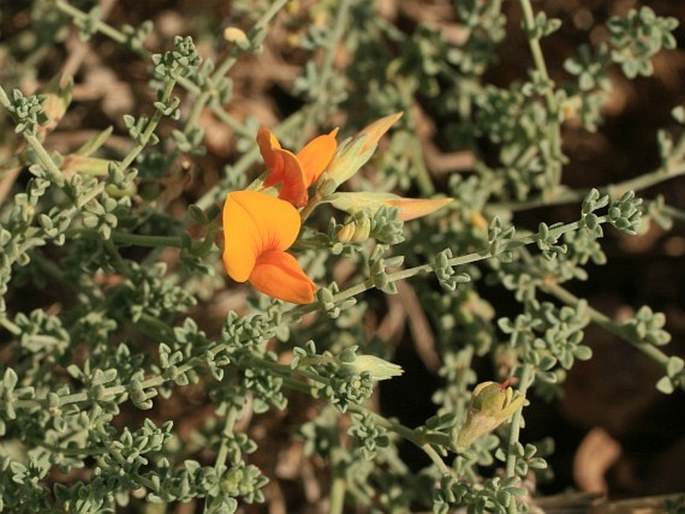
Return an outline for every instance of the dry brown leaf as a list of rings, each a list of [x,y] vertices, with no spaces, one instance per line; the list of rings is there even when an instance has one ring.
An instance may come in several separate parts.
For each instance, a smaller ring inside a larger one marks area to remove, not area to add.
[[[574,479],[580,490],[588,492],[608,493],[608,486],[605,476],[608,469],[621,457],[622,449],[619,443],[615,440],[602,427],[594,427],[585,437],[579,446],[574,459],[573,472]]]

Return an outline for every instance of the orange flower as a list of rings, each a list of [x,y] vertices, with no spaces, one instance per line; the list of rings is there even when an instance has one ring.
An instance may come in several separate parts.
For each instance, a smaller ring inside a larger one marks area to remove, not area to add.
[[[228,275],[237,282],[249,281],[258,290],[268,295],[288,302],[302,304],[311,303],[314,299],[316,286],[300,267],[296,259],[290,254],[285,252],[294,242],[299,232],[301,224],[299,213],[290,203],[260,192],[252,191],[236,191],[228,194],[223,210],[224,243],[223,262]]]
[[[308,202],[308,194],[307,190],[321,175],[332,159],[337,147],[336,137],[338,130],[337,128],[326,135],[319,136],[308,143],[296,154],[282,148],[276,136],[267,127],[260,127],[256,138],[261,154],[269,172],[264,182],[264,187],[270,187],[281,183],[279,198],[288,201],[296,207],[303,207]]]

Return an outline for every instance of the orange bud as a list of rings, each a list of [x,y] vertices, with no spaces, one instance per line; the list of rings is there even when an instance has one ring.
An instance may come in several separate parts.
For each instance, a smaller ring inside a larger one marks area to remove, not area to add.
[[[373,146],[376,145],[381,138],[390,128],[394,124],[402,117],[403,113],[402,112],[398,112],[391,115],[378,119],[360,131],[355,137],[359,137],[366,136],[366,140],[361,148],[361,152],[364,152]]]
[[[431,214],[454,200],[450,198],[420,199],[406,198],[390,193],[362,192],[350,192],[348,193],[335,193],[330,199],[331,205],[336,208],[352,214],[365,210],[372,213],[376,211],[384,205],[399,208],[399,213],[398,220],[407,221]]]
[[[354,136],[346,140],[340,145],[328,166],[327,177],[337,185],[341,184],[347,180],[352,176],[368,161],[375,150],[377,144],[380,139],[398,119],[403,115],[399,112],[375,121]]]
[[[399,213],[398,220],[407,221],[422,217],[433,213],[453,201],[451,198],[424,199],[401,198],[396,200],[388,200],[384,203],[390,206],[399,208]]]

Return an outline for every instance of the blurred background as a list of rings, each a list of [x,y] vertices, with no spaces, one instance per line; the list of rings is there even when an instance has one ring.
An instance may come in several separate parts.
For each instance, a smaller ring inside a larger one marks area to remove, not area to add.
[[[563,396],[549,403],[532,399],[522,440],[554,439],[554,453],[548,458],[555,475],[539,487],[545,494],[574,489],[606,492],[614,498],[685,491],[685,398],[681,391],[665,397],[652,386],[663,373],[657,365],[616,337],[592,325],[585,334],[595,358],[577,363],[567,376]],[[99,33],[84,44],[64,18],[42,12],[43,1],[0,0],[0,82],[7,88],[18,87],[29,94],[61,72],[74,79],[72,104],[57,129],[46,138],[47,148],[70,153],[109,124],[115,128],[107,147],[113,155],[129,147],[122,115],[150,111],[149,67],[141,58]],[[261,55],[244,57],[232,68],[233,98],[225,106],[245,133],[217,119],[208,109],[201,115],[200,124],[205,130],[206,155],[183,155],[169,176],[146,184],[168,212],[182,217],[188,206],[222,178],[225,166],[236,161],[252,144],[248,134],[259,122],[271,127],[301,108],[305,101],[292,90],[313,54],[302,48],[302,38],[312,25],[331,30],[330,2],[303,1],[290,3],[271,25]],[[609,75],[613,88],[604,109],[605,122],[594,134],[572,120],[563,125],[563,148],[569,159],[562,181],[571,188],[586,188],[620,181],[654,170],[659,164],[656,130],[663,128],[679,131],[669,112],[685,101],[685,26],[675,31],[680,48],[659,53],[654,59],[654,76],[630,81],[617,72]],[[669,233],[652,224],[648,231],[628,239],[611,230],[602,243],[610,264],[601,268],[589,266],[589,281],[572,283],[568,288],[614,319],[627,319],[643,304],[665,313],[672,342],[667,349],[671,355],[685,355],[685,232],[682,220]],[[248,29],[269,1],[102,0],[102,18],[115,27],[138,26],[150,19],[154,27],[144,46],[153,52],[169,48],[174,35],[193,35],[201,55],[216,60],[221,54],[223,29],[230,26]],[[417,348],[431,341],[433,327],[406,291],[395,307],[402,313],[389,331],[389,312],[380,312],[369,327],[384,328],[397,344],[397,362],[405,368],[404,376],[384,384],[379,395],[382,411],[411,427],[421,423],[436,411],[429,398],[442,380]],[[535,2],[535,8],[562,20],[563,28],[542,42],[551,78],[564,80],[563,63],[581,43],[600,41],[606,36],[602,24],[611,16],[642,5],[634,0],[548,0]],[[453,122],[419,91],[412,98],[411,113],[428,171],[438,191],[445,191],[449,174],[469,171],[474,162],[473,150],[443,128]],[[256,463],[283,480],[282,494],[292,506],[300,493],[286,484],[297,471],[298,455],[285,453],[290,429],[308,416],[309,403],[292,398],[288,413],[265,416],[253,422],[250,432],[277,462]],[[378,0],[375,12],[408,38],[423,26],[439,31],[448,41],[458,43],[465,30],[450,1]],[[517,2],[504,3],[507,37],[495,48],[499,60],[485,72],[483,81],[502,87],[525,77],[531,58]],[[190,432],[213,411],[207,397],[186,388],[152,412],[161,419],[175,419],[179,433]],[[575,220],[578,204],[522,210],[513,216],[516,226],[535,230],[539,221]],[[681,177],[645,190],[644,197],[663,195],[669,205],[685,208],[685,179]],[[500,316],[514,316],[519,308],[509,294],[494,288],[480,291]],[[673,16],[685,24],[685,2],[659,0],[644,2],[660,15]],[[10,308],[19,312],[50,302],[25,295],[11,299]],[[354,56],[343,48],[335,54],[334,69],[346,75]],[[209,308],[196,312],[204,326],[217,327],[223,320]],[[484,138],[478,138],[478,151],[485,160],[496,158],[496,149]],[[428,463],[408,446],[402,456],[416,470]],[[8,134],[0,134],[0,163],[7,154]],[[489,358],[477,362],[484,376],[493,368]],[[238,308],[244,297],[234,295],[223,300]],[[329,125],[344,123],[344,114],[330,115]],[[94,2],[72,1],[72,5],[89,10]],[[402,54],[403,45],[389,46],[389,53]],[[168,135],[174,126],[165,122],[159,133]],[[123,424],[136,412],[124,412],[119,422]],[[257,163],[248,173],[260,171]]]

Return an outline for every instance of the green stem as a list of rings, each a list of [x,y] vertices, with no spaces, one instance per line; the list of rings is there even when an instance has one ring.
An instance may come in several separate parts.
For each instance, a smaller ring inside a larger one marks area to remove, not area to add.
[[[111,240],[120,245],[127,246],[158,247],[182,247],[183,245],[181,238],[176,236],[156,236],[133,234],[117,230],[113,230]]]
[[[668,205],[664,205],[662,208],[663,212],[668,216],[676,220],[681,222],[685,222],[685,211],[678,209]]]
[[[148,123],[145,129],[138,139],[135,145],[118,165],[118,170],[122,172],[126,170],[129,166],[148,144],[154,132],[164,115],[158,108]],[[165,86],[160,102],[166,104],[169,100],[176,83],[175,75],[179,65],[175,65],[169,77],[166,77]]]
[[[431,460],[436,466],[443,475],[454,475],[453,470],[447,466],[443,460],[435,450],[430,444],[425,444],[420,447],[428,456]]]
[[[551,82],[540,43],[539,37],[533,37],[531,32],[535,25],[535,17],[530,0],[519,0],[522,9],[525,26],[528,31],[528,40],[535,67],[542,79],[546,82]],[[548,124],[548,128],[551,133],[552,151],[555,156],[561,157],[561,127],[555,116],[559,109],[558,103],[553,91],[547,88],[545,95],[550,120]],[[555,160],[550,165],[550,190],[554,190],[560,182],[561,178],[561,163]]]
[[[196,126],[198,122],[200,115],[205,107],[212,93],[213,92],[205,90],[201,92],[199,96],[195,100],[190,113],[187,120],[185,128],[185,132],[188,133],[190,129]]]
[[[587,310],[592,321],[599,326],[611,333],[626,341],[643,353],[647,355],[663,366],[666,366],[669,356],[650,343],[643,340],[638,337],[631,331],[613,321],[606,315],[588,305]],[[545,284],[541,289],[545,292],[556,297],[568,305],[576,307],[580,299],[561,286],[552,284]]]
[[[99,182],[85,194],[81,197],[77,198],[77,203],[70,208],[69,215],[75,214],[75,213],[97,197],[105,190],[105,182]]]
[[[140,317],[138,327],[144,330],[144,333],[158,340],[162,341],[166,339],[170,339],[174,337],[174,331],[172,327],[159,318],[143,313]]]
[[[443,474],[451,474],[452,470],[448,467],[429,442],[425,441],[421,434],[398,422],[384,417],[360,405],[349,405],[348,411],[361,414],[370,417],[376,425],[381,426],[395,433],[416,446],[423,451]],[[450,444],[447,441],[440,441],[446,445]]]
[[[8,331],[14,335],[17,336],[21,335],[22,331],[20,327],[10,320],[4,316],[0,316],[0,325]]]
[[[423,150],[420,142],[416,134],[412,133],[412,158],[414,165],[414,171],[417,184],[422,197],[429,197],[435,194],[435,186],[434,186],[423,156]]]
[[[398,86],[402,98],[403,110],[407,113],[406,118],[411,134],[411,146],[410,153],[414,168],[415,179],[422,196],[429,197],[435,194],[435,187],[426,165],[420,141],[417,135],[416,125],[412,116],[412,107],[414,91],[414,86],[409,85],[409,81],[399,81]]]
[[[231,115],[217,105],[212,105],[211,108],[213,113],[221,120],[230,126],[239,133],[244,136],[249,137],[253,135],[249,129],[235,120]],[[95,30],[121,44],[127,43],[127,36],[120,31],[104,22],[100,21],[95,25]],[[70,5],[64,0],[57,0],[56,7],[73,18],[83,20],[89,16],[86,13]],[[187,78],[178,76],[177,80],[180,85],[189,92],[196,95],[200,95],[202,91],[200,87]],[[285,0],[279,0],[273,4],[260,20],[264,20],[265,25],[270,20],[272,16],[266,14],[271,12],[275,6],[280,5]],[[137,48],[133,50],[146,60],[150,61],[152,55],[143,48]],[[223,64],[228,67],[228,62]],[[254,26],[259,26],[259,22]]]
[[[506,251],[536,242],[539,238],[538,234],[530,234],[512,240],[501,248],[497,253],[493,254],[489,248],[461,256],[454,257],[447,262],[452,266],[455,267],[475,262],[496,256]],[[395,282],[404,279],[410,278],[417,275],[429,273],[433,271],[433,266],[430,264],[423,264],[386,275],[389,282]],[[374,283],[372,279],[368,279],[334,295],[333,301],[337,303],[357,295],[374,287]],[[551,237],[558,237],[567,232],[578,230],[579,222],[573,222],[550,230]],[[607,219],[604,217],[600,217],[600,223],[604,223]]]
[[[345,23],[347,19],[348,12],[351,4],[351,0],[341,0],[336,13],[335,24],[329,40],[328,39],[326,51],[319,78],[319,87],[317,101],[318,103],[326,95],[328,83],[332,74],[336,48],[342,36]]]
[[[619,183],[610,185],[605,188],[606,192],[612,199],[619,198],[628,191],[637,191],[648,188],[669,179],[677,177],[685,174],[685,165],[681,164],[682,167],[669,171],[665,167],[661,167],[654,171]]]
[[[254,26],[255,29],[261,29],[265,28],[268,24],[278,13],[287,3],[290,0],[275,0],[272,4],[263,14],[257,21]]]
[[[247,138],[254,138],[255,135],[253,131],[239,122],[232,116],[217,104],[212,104],[210,108],[213,114],[221,121],[232,129],[238,134]]]
[[[456,416],[457,421],[461,423],[465,423],[467,408],[470,399],[470,395],[468,391],[469,379],[469,372],[472,368],[472,364],[474,352],[474,346],[470,345],[460,350],[457,354],[455,366],[458,371],[455,383],[455,386],[458,392],[454,401],[454,405],[453,410]]]
[[[302,146],[304,142],[304,137],[311,131],[313,127],[320,119],[323,110],[326,106],[326,100],[328,97],[329,83],[332,75],[335,56],[338,45],[342,37],[349,10],[351,5],[351,0],[340,0],[338,4],[338,8],[336,12],[334,25],[326,44],[325,53],[321,67],[318,81],[316,91],[313,95],[314,102],[310,106],[303,129],[299,133],[297,139],[298,146]]]
[[[375,423],[388,429],[414,444],[425,452],[443,473],[451,473],[450,469],[432,447],[428,440],[435,442],[435,438],[428,434],[424,437],[419,433],[395,421],[384,417],[360,405],[350,405],[349,411],[371,416]],[[285,378],[284,384],[298,391],[310,394],[314,391],[305,384],[292,379],[293,370],[288,366],[255,356],[250,359],[238,364],[242,367],[265,367]],[[143,314],[138,325],[142,329],[161,340],[173,337],[173,328],[161,320]],[[74,403],[82,403],[92,401],[88,391],[61,396],[58,408]],[[115,397],[126,393],[127,387],[123,385],[114,385],[104,389],[101,394],[101,398],[105,401],[110,401]],[[47,407],[47,399],[22,399],[15,402],[17,408],[33,409]],[[178,367],[178,373],[182,374],[203,364],[206,360],[204,355],[192,357],[184,364]],[[140,387],[147,390],[158,387],[169,380],[159,375],[143,380]],[[325,385],[329,383],[328,379],[317,374],[299,368],[295,373]],[[227,449],[222,450],[223,444],[219,449],[215,466],[220,466],[225,463]],[[228,415],[224,428],[224,435],[229,426],[231,431],[239,413]],[[224,343],[218,343],[207,351],[217,353],[222,351],[229,346]],[[447,444],[447,441],[439,440],[439,444]],[[119,404],[126,399],[121,398]],[[1,318],[0,323],[4,324]]]
[[[64,181],[64,177],[61,171],[40,142],[36,136],[28,133],[24,133],[24,138],[35,153],[43,167],[49,172],[52,181],[58,184],[62,183]]]
[[[202,111],[215,92],[211,90],[202,91],[197,85],[184,78],[184,83],[188,86],[186,89],[198,95],[189,115],[185,130],[187,131],[196,125]],[[211,76],[210,83],[213,82],[226,75],[236,62],[239,55],[242,51],[238,48],[234,47],[223,61],[220,66],[215,69]],[[280,10],[286,4],[288,0],[276,0],[264,13],[257,21],[254,26],[254,29],[263,29]],[[222,109],[217,106],[213,106],[213,110],[217,116],[235,129],[239,124]],[[249,133],[243,126],[239,127]],[[230,119],[230,123],[226,121]]]
[[[0,104],[2,104],[5,109],[7,109],[11,106],[11,102],[8,96],[2,87],[1,85],[0,87]]]
[[[311,214],[315,209],[321,202],[321,197],[317,191],[313,197],[309,199],[308,203],[305,206],[300,213],[301,220],[302,224],[308,219]]]
[[[73,278],[68,276],[54,261],[47,258],[38,250],[37,250],[32,253],[31,257],[32,261],[39,267],[41,272],[52,278],[78,294],[83,294],[86,296],[93,302],[97,301],[91,290],[78,283],[74,282]]]
[[[194,102],[185,127],[185,131],[189,132],[192,127],[196,126],[202,111],[205,107],[215,91],[210,89],[202,90],[193,83],[186,79],[189,84],[192,84],[195,93],[199,93]],[[209,82],[211,83],[226,75],[230,69],[237,61],[237,56],[239,52],[235,49],[232,49],[228,56],[212,74]]]
[[[102,448],[76,447],[63,447],[46,442],[48,441],[38,440],[31,440],[30,442],[36,445],[40,446],[58,454],[73,456],[82,456],[89,457],[95,455],[102,455],[106,453],[106,450]]]
[[[52,177],[53,182],[61,183],[65,178],[57,165],[52,159],[45,148],[41,143],[36,136],[27,132],[23,133],[24,138],[36,155],[39,161]],[[3,87],[0,85],[0,103],[5,109],[9,109],[12,104]]]
[[[607,194],[613,199],[619,198],[627,191],[637,191],[648,188],[669,179],[685,175],[685,166],[666,172],[665,168],[661,167],[654,171],[628,180],[596,188],[602,193]],[[494,210],[501,210],[508,209],[514,211],[519,211],[555,205],[567,204],[581,202],[590,191],[590,189],[573,190],[563,189],[555,196],[547,198],[540,198],[525,202],[510,202],[489,204],[486,208]]]
[[[545,80],[549,80],[549,76],[544,56],[540,44],[539,37],[528,37],[529,45],[535,66],[538,71]],[[519,2],[522,8],[526,29],[531,30],[535,27],[535,17],[530,0],[520,0]]]
[[[228,441],[232,438],[235,424],[241,411],[237,408],[229,408],[226,417],[223,429],[221,433],[220,444],[216,459],[214,468],[217,473],[220,473],[225,466],[228,454]]]
[[[343,434],[347,425],[344,421],[343,416],[338,415],[337,425],[338,435],[338,445],[330,453],[331,485],[329,497],[330,504],[327,512],[335,514],[342,514],[344,510],[345,500],[348,484],[353,497],[357,488],[352,473],[351,462],[346,457],[351,453],[346,444],[346,439]],[[365,505],[370,504],[364,501]]]
[[[98,20],[95,24],[94,29],[98,32],[100,32],[120,44],[125,45],[128,39],[125,34],[104,22]],[[81,21],[85,21],[89,18],[88,14],[72,6],[64,0],[57,0],[54,5],[64,13],[68,15],[73,19],[77,19]]]
[[[510,434],[508,444],[508,450],[506,464],[506,477],[511,478],[516,476],[516,471],[515,467],[517,458],[514,449],[519,440],[520,432],[523,422],[523,405],[516,412],[513,417],[510,429]],[[525,396],[529,387],[532,383],[534,378],[534,370],[532,366],[528,364],[523,364],[518,390],[519,394]],[[509,508],[509,514],[516,514],[517,510],[516,500],[512,498]]]
[[[334,476],[332,483],[330,494],[330,499],[329,514],[342,514],[344,507],[344,501],[346,490],[346,482],[344,477],[338,476]]]

